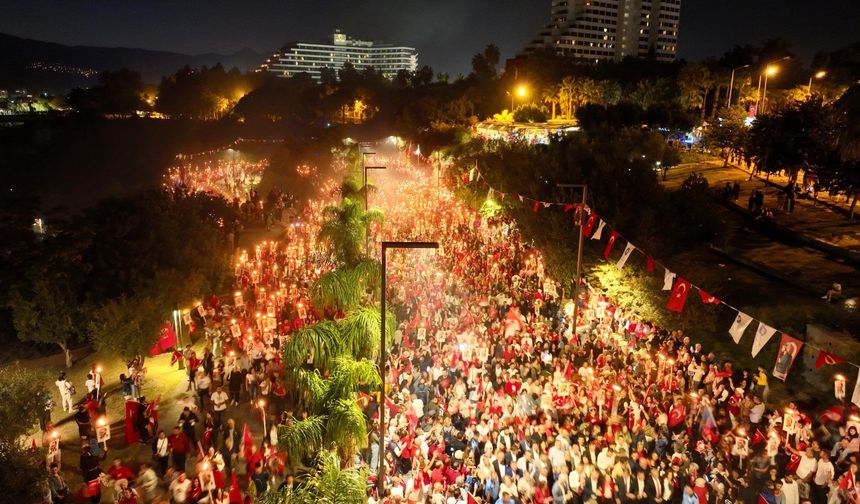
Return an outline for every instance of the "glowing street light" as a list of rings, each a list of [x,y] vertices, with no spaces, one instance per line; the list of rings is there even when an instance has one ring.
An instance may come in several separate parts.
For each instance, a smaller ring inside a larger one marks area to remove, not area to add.
[[[822,70],[817,72],[814,75],[810,76],[809,82],[808,85],[808,94],[811,94],[811,91],[813,82],[813,78],[816,79],[820,79],[824,78],[827,74],[827,72]]]
[[[758,85],[759,99],[756,104],[756,111],[758,114],[759,103],[761,106],[761,112],[764,113],[768,77],[775,75],[779,71],[779,67],[775,65],[778,62],[790,59],[789,55],[766,64],[764,71],[759,74],[759,81]],[[762,73],[765,77],[764,82],[764,90],[762,94]]]
[[[513,113],[515,105],[515,98],[518,97],[522,99],[526,97],[528,93],[528,89],[525,85],[521,85],[510,91],[508,91],[505,93],[511,97],[511,113]]]

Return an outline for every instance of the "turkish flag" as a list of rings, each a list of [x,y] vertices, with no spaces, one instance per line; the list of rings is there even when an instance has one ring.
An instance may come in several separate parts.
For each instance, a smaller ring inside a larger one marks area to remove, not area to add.
[[[765,441],[765,437],[763,433],[758,429],[756,429],[756,431],[750,444],[750,446],[755,446],[760,443]]]
[[[836,356],[827,352],[820,350],[816,360],[815,367],[820,368],[825,364],[829,365],[833,365],[846,362],[845,359]]]
[[[671,295],[667,304],[667,309],[678,312],[683,311],[688,293],[691,287],[691,283],[680,277],[678,277],[673,288]]]
[[[701,289],[698,289],[702,302],[706,304],[714,304],[718,305],[722,302],[720,300]]]
[[[668,417],[668,427],[673,428],[685,420],[686,410],[685,406],[682,402],[678,402],[670,409]]]
[[[583,228],[582,227],[582,232],[584,237],[588,237],[590,236],[598,217],[595,211],[591,211],[589,217],[586,222]]]
[[[232,470],[231,473],[231,485],[229,493],[229,499],[231,504],[242,504],[242,496],[237,477],[236,470]]]
[[[245,459],[250,459],[252,455],[252,447],[254,443],[252,435],[250,430],[246,423],[243,427],[242,442],[244,453]]]
[[[824,410],[819,414],[819,418],[822,423],[836,423],[841,421],[844,414],[844,407],[838,406],[833,406]]]
[[[615,231],[612,231],[604,251],[604,259],[608,259],[615,242],[619,236],[619,233]]]
[[[466,491],[467,504],[478,504],[478,502],[474,496],[471,494],[473,493]]]

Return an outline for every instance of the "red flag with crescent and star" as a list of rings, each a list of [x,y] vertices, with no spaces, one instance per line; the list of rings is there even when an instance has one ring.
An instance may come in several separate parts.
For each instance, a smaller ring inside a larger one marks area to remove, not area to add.
[[[722,302],[719,299],[709,294],[702,289],[698,289],[701,299],[704,304],[713,304],[718,305]]]
[[[817,369],[822,367],[824,365],[833,365],[846,362],[845,359],[839,357],[829,353],[823,350],[820,350],[816,360],[815,366]]]
[[[612,231],[604,251],[604,257],[607,261],[615,242],[620,235],[617,231]]]
[[[691,283],[680,277],[678,277],[673,288],[671,295],[667,304],[667,309],[678,312],[682,312],[691,286]]]
[[[595,211],[591,211],[589,216],[585,224],[582,229],[583,236],[588,237],[590,236],[598,217]]]
[[[673,405],[669,412],[668,417],[668,426],[672,428],[684,421],[686,416],[686,410],[685,406],[682,402],[678,402]]]

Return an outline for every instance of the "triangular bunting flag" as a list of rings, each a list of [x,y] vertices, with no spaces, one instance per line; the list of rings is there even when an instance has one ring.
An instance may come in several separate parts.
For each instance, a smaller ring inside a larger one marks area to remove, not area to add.
[[[487,201],[492,200],[492,199],[494,195],[494,189],[491,187],[490,187],[487,194]]]
[[[539,208],[540,205],[538,201],[535,201],[533,207],[533,212],[536,213],[538,212]]]
[[[855,383],[855,388],[852,394],[851,402],[856,405],[860,407],[860,371],[858,371],[858,377]]]
[[[682,312],[691,286],[691,284],[682,278],[678,277],[677,281],[676,281],[669,300],[667,304],[667,309],[678,312]]]
[[[706,304],[721,304],[720,300],[701,289],[698,289],[702,302]]]
[[[592,235],[591,239],[594,240],[600,240],[602,237],[602,233],[604,228],[606,224],[606,222],[601,219],[598,225],[596,232]]]
[[[655,267],[654,260],[654,259],[650,256],[646,258],[646,268],[648,272],[653,272]]]
[[[518,195],[519,201],[522,203],[524,201],[524,197],[522,195]]]
[[[731,327],[730,327],[728,331],[731,336],[736,344],[738,344],[745,330],[752,321],[751,317],[741,312],[738,312]]]
[[[755,357],[769,340],[775,333],[776,329],[765,324],[760,321],[757,329],[752,349],[752,356]]]
[[[607,261],[615,242],[620,234],[613,230],[611,233],[608,241],[604,251],[604,257]],[[600,233],[600,227],[597,232]]]
[[[666,268],[664,268],[665,272],[664,273],[664,281],[663,285],[662,290],[672,290],[673,282],[674,284],[675,273],[673,273]]]
[[[845,359],[838,357],[823,350],[820,350],[818,355],[816,359],[815,367],[820,368],[824,365],[833,365],[846,362]]]
[[[620,259],[616,264],[617,269],[622,270],[629,257],[635,249],[635,246],[628,242],[624,250]]]
[[[565,204],[564,207],[564,211],[565,213],[570,211],[570,210],[574,208],[574,205],[572,204]]]
[[[582,229],[583,237],[589,237],[597,220],[597,216],[596,212],[591,211],[589,216]]]

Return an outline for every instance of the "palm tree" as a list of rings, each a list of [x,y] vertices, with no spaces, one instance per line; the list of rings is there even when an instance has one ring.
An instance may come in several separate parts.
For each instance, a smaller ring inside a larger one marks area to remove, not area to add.
[[[714,84],[714,80],[708,67],[700,63],[691,63],[680,70],[678,77],[678,82],[682,91],[682,96],[686,105],[690,109],[699,109],[701,120],[705,118],[707,96]]]
[[[366,490],[367,473],[365,468],[344,468],[340,459],[337,454],[326,451],[321,451],[316,458],[313,471],[307,477],[299,479],[295,488],[291,490],[271,491],[256,500],[256,504],[363,504],[367,501]]]
[[[334,256],[339,263],[350,266],[358,265],[362,258],[362,249],[366,236],[366,227],[373,223],[381,223],[384,219],[383,213],[377,209],[371,209],[364,211],[361,204],[351,198],[345,198],[338,207],[333,205],[325,208],[323,212],[326,220],[321,226],[318,236],[319,240],[328,243]]]
[[[300,460],[323,450],[335,450],[346,463],[350,463],[356,450],[367,447],[367,423],[363,412],[356,401],[355,395],[362,387],[375,391],[381,384],[377,363],[366,359],[356,360],[343,355],[334,360],[328,379],[324,379],[318,370],[301,369],[293,373],[296,383],[304,393],[299,399],[311,415],[303,420],[290,419],[279,431],[279,443],[286,451],[292,460]]]
[[[378,291],[381,274],[381,264],[376,260],[364,258],[352,267],[343,266],[322,275],[311,288],[311,300],[315,306],[325,312],[344,313],[357,307],[369,295],[372,299]]]
[[[563,117],[570,119],[572,115],[571,111],[573,96],[575,92],[575,85],[573,77],[569,76],[564,78],[558,88],[559,100],[561,107]]]
[[[557,85],[551,85],[543,89],[542,95],[541,97],[544,103],[551,105],[551,119],[555,121],[556,115],[556,108],[559,104],[559,90]]]

